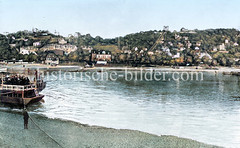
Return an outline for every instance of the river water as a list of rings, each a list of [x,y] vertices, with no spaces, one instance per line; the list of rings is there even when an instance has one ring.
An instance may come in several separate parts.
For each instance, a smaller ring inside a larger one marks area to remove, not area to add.
[[[120,129],[129,129],[138,130],[159,135],[173,135],[193,139],[205,143],[228,147],[240,147],[240,101],[236,101],[232,96],[240,96],[240,79],[237,77],[205,72],[203,76],[203,80],[184,81],[182,80],[176,81],[168,79],[163,81],[152,81],[126,80],[122,77],[120,77],[115,81],[106,80],[96,81],[88,79],[83,79],[87,76],[82,77],[78,76],[71,78],[74,73],[67,73],[65,78],[56,79],[56,76],[60,77],[62,73],[55,76],[51,75],[46,78],[47,86],[41,93],[45,95],[45,103],[41,105],[38,104],[31,107],[32,112],[44,115],[51,118],[57,118],[75,121],[85,124],[109,127]],[[125,72],[117,72],[118,75],[123,76]]]

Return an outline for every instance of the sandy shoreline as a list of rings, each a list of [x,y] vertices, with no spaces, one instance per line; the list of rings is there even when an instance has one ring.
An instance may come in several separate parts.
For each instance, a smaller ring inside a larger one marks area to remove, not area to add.
[[[121,66],[117,66],[103,67],[85,68],[81,66],[77,65],[66,65],[50,66],[43,64],[25,64],[24,67],[20,64],[11,64],[7,65],[0,65],[1,70],[2,69],[5,68],[9,70],[22,71],[28,69],[37,69],[45,71],[58,71],[58,70],[74,72],[83,71],[88,71],[99,70],[104,69],[102,70],[117,71],[126,71],[124,70],[133,71],[137,71],[144,70],[142,71],[153,70],[165,71],[176,72],[216,72],[220,73],[227,72],[240,72],[240,67],[219,67],[221,66],[214,67],[211,69],[207,69],[200,67],[199,66],[197,70],[196,67],[197,66],[182,66],[178,69],[175,69],[169,66],[165,66],[147,67],[139,67]]]
[[[37,115],[31,115],[35,122],[47,133],[52,137],[59,143],[64,147],[71,147],[75,148],[80,147],[174,147],[195,148],[204,147],[204,148],[217,147],[215,146],[209,145],[192,140],[173,136],[158,136],[138,131],[121,129],[121,130],[109,128],[94,126],[90,126],[77,123],[69,121],[65,121],[54,119],[50,119]],[[22,115],[18,113],[4,112],[0,111],[1,120],[0,125],[0,147],[60,147],[52,140],[41,131],[29,120],[29,130],[23,130],[23,122]]]

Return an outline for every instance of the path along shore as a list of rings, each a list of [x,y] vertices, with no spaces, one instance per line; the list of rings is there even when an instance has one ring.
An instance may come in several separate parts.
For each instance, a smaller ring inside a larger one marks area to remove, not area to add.
[[[121,130],[116,129],[85,125],[69,121],[64,121],[55,119],[51,119],[37,115],[32,115],[30,114],[34,121],[47,133],[62,146],[57,145],[53,140],[46,135],[30,120],[29,121],[29,129],[24,131],[23,126],[23,116],[19,113],[14,113],[10,112],[0,111],[0,147],[16,147],[20,148],[35,147],[39,147],[43,148],[48,147],[59,147],[74,148],[89,147],[93,148],[98,147],[111,148],[126,147],[130,148],[133,147],[144,147],[148,148],[153,147],[153,148],[162,147],[166,148],[167,147],[176,148],[174,147],[183,148],[214,148],[218,146],[209,145],[192,140],[173,136],[159,136],[146,133],[138,131],[121,129]]]
[[[44,64],[24,64],[26,65],[18,64],[10,64],[6,65],[0,65],[0,69],[2,69],[3,71],[4,68],[10,72],[13,71],[27,71],[27,69],[37,69],[45,71],[58,71],[58,70],[74,72],[81,71],[103,70],[120,71],[126,71],[124,70],[133,71],[138,71],[142,70],[145,71],[152,70],[161,71],[180,72],[215,72],[219,73],[228,72],[240,72],[240,67],[221,67],[219,66],[211,68],[213,69],[208,69],[198,66],[199,67],[193,66],[181,66],[178,68],[173,68],[169,66],[165,66],[147,67],[141,67],[121,66],[111,66],[107,67],[107,66],[102,67],[86,68],[82,67],[84,66],[74,65],[65,65],[51,66]]]

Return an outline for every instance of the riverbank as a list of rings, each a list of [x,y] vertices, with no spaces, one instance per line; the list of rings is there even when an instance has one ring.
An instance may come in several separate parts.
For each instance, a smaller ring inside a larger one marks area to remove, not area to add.
[[[130,147],[172,147],[197,148],[201,147],[212,148],[217,146],[212,146],[192,140],[173,136],[158,136],[138,131],[128,130],[120,129],[122,130],[101,127],[95,126],[90,126],[68,121],[64,121],[55,119],[51,119],[37,115],[31,115],[35,122],[47,133],[52,137],[61,145],[64,147]],[[1,110],[0,114],[1,118],[0,127],[0,147],[59,147],[56,143],[47,136],[34,125],[32,121],[29,121],[29,129],[24,131],[23,126],[23,121],[21,113],[2,112]]]
[[[124,70],[133,71],[137,71],[144,70],[142,71],[151,70],[167,71],[174,72],[176,71],[181,72],[216,72],[221,73],[226,72],[224,73],[236,72],[240,72],[240,67],[223,67],[219,66],[211,68],[206,68],[198,66],[199,67],[193,66],[186,66],[174,67],[166,66],[146,67],[141,67],[121,66],[106,66],[102,67],[86,68],[80,65],[65,65],[51,66],[44,64],[23,64],[25,65],[19,64],[7,64],[9,65],[4,65],[0,66],[2,70],[3,68],[7,69],[9,71],[25,71],[28,69],[38,69],[44,71],[58,71],[58,70],[74,72],[83,71],[88,71],[99,70],[104,69],[102,70],[117,71],[126,71]]]

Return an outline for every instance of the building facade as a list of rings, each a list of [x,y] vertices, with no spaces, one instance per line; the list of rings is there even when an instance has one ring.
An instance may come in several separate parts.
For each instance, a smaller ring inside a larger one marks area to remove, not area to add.
[[[112,60],[112,56],[110,51],[98,50],[92,50],[90,55],[90,59],[92,62],[103,61],[111,62]]]

